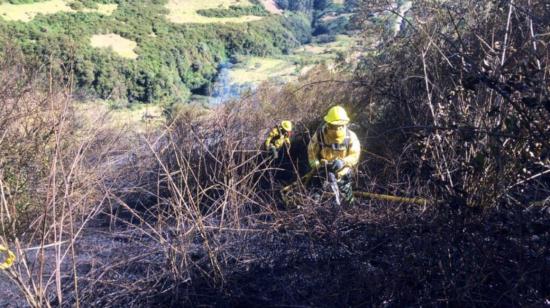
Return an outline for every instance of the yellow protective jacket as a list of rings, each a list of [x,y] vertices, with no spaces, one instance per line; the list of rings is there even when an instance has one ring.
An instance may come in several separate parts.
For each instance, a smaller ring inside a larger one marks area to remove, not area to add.
[[[330,140],[330,139],[325,132],[326,127],[323,125],[312,137],[308,146],[308,157],[309,163],[312,168],[318,168],[321,164],[321,160],[325,160],[329,163],[337,159],[343,160],[346,167],[338,172],[339,177],[351,171],[351,168],[355,167],[358,163],[361,149],[360,143],[355,133],[346,128],[346,136],[344,142],[338,145],[335,140]]]
[[[280,126],[275,126],[270,132],[264,144],[267,150],[268,149],[269,149],[271,145],[275,146],[278,150],[279,149],[285,144],[290,145],[290,139],[289,134],[287,134],[283,133]]]

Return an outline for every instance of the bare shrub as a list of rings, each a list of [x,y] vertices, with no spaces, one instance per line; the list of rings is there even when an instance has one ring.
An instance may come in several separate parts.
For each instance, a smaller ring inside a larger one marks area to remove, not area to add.
[[[335,224],[322,217],[327,213],[318,210],[306,190],[297,193],[297,202],[302,205],[303,215],[281,211],[284,206],[280,193],[281,188],[305,173],[307,162],[303,154],[309,138],[309,131],[314,129],[329,107],[351,97],[348,85],[333,73],[320,69],[313,72],[307,80],[284,86],[263,85],[255,92],[238,101],[230,102],[207,111],[192,106],[179,110],[166,128],[161,132],[141,139],[144,146],[140,151],[140,160],[149,162],[120,172],[124,178],[134,173],[150,174],[132,190],[139,191],[139,198],[152,197],[151,202],[137,206],[135,199],[116,188],[109,191],[110,199],[132,218],[127,218],[115,213],[110,214],[112,219],[123,224],[133,239],[147,245],[148,253],[129,258],[127,262],[106,265],[86,276],[86,286],[79,295],[83,302],[98,304],[143,304],[145,300],[166,292],[178,294],[180,289],[190,291],[190,285],[202,281],[212,288],[223,288],[227,278],[247,266],[246,256],[259,249],[258,243],[268,239],[280,230],[289,230],[317,236],[337,232],[340,217]],[[298,128],[289,154],[290,162],[285,168],[291,177],[285,181],[274,181],[273,175],[281,168],[270,162],[261,149],[263,139],[270,128],[285,118],[294,121]],[[117,273],[143,267],[152,269],[136,282],[118,278]],[[114,281],[125,289],[109,290]],[[194,295],[181,293],[183,302]],[[150,263],[150,256],[155,256],[156,262]],[[335,213],[332,218],[342,214]]]
[[[64,76],[23,57],[17,49],[7,45],[0,60],[0,167],[0,242],[11,247],[17,256],[17,264],[5,272],[30,305],[36,307],[50,306],[51,302],[63,303],[64,295],[63,286],[69,284],[74,290],[78,288],[75,262],[77,254],[73,245],[86,224],[103,205],[106,196],[101,190],[102,177],[110,171],[98,167],[101,161],[110,154],[108,148],[115,136],[101,131],[100,121],[95,122],[95,126],[81,127],[75,119],[75,106],[71,98],[72,79],[70,75]],[[74,276],[72,282],[67,283],[68,276]]]
[[[362,102],[374,102],[379,124],[378,135],[396,145],[390,155],[395,157],[404,148],[409,148],[406,160],[410,162],[408,169],[429,181],[425,183],[432,187],[440,197],[458,204],[474,206],[493,206],[502,202],[521,203],[540,200],[548,196],[547,174],[550,173],[548,155],[550,148],[548,143],[550,110],[548,101],[549,89],[548,74],[549,70],[548,37],[550,12],[545,1],[458,2],[433,3],[429,1],[416,1],[404,34],[381,44],[381,54],[365,63],[357,78],[364,89]],[[365,3],[365,13],[396,10],[386,1]]]

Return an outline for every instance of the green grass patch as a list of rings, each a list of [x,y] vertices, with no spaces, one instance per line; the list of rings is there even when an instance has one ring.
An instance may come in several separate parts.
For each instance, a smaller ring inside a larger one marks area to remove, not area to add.
[[[256,84],[271,79],[275,79],[287,81],[296,76],[298,67],[291,59],[270,58],[256,57],[246,57],[243,62],[236,65],[231,70],[229,74],[230,80],[235,83],[242,84],[251,83]]]
[[[114,34],[104,34],[100,35],[93,35],[91,38],[91,46],[98,48],[110,48],[114,52],[120,56],[124,58],[131,59],[135,59],[139,56],[133,51],[137,46],[136,42],[126,39],[118,35]]]
[[[351,49],[355,45],[358,40],[350,36],[344,35],[338,35],[334,36],[327,36],[326,42],[323,41],[304,45],[294,51],[298,54],[321,55],[325,54],[326,55],[334,54],[337,52],[344,52]]]
[[[84,6],[80,7],[72,5],[73,2],[62,0],[51,0],[47,1],[22,4],[17,4],[5,3],[0,5],[0,17],[9,21],[19,21],[28,22],[34,19],[38,14],[49,15],[64,12],[69,12],[74,13],[79,11],[87,13],[97,13],[107,15],[111,14],[117,9],[117,4],[97,4],[97,9],[91,9]]]
[[[349,51],[356,44],[357,40],[349,36],[343,35],[333,36],[334,41],[326,43],[312,43],[304,45],[294,50],[292,55],[272,57],[249,57],[243,56],[237,57],[238,63],[229,71],[229,77],[232,83],[241,84],[257,84],[272,79],[283,82],[290,81],[306,73],[316,65],[323,64],[329,65],[344,56],[343,54]]]

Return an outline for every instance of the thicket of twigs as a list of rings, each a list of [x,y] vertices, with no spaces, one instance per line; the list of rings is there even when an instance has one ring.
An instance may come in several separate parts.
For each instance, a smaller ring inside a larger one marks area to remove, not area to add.
[[[380,55],[368,61],[359,73],[358,79],[365,94],[363,101],[371,102],[383,124],[381,140],[387,140],[386,136],[399,136],[398,151],[389,155],[399,154],[403,144],[411,146],[407,159],[413,163],[409,169],[416,177],[429,178],[429,184],[441,199],[451,200],[458,205],[485,207],[503,204],[526,205],[532,202],[546,202],[550,192],[548,182],[550,170],[550,51],[550,8],[546,0],[512,1],[450,1],[436,4],[429,1],[415,1],[411,11],[406,14],[405,32],[380,45]],[[365,1],[363,15],[391,11],[387,1]],[[387,132],[388,127],[394,130]]]
[[[123,262],[108,264],[89,273],[81,290],[79,300],[100,305],[144,305],[152,303],[167,303],[171,304],[209,301],[201,298],[212,292],[216,293],[212,300],[223,299],[226,285],[230,284],[234,276],[247,271],[248,263],[255,262],[253,255],[266,250],[262,243],[268,243],[278,230],[290,228],[301,234],[314,233],[318,235],[331,232],[326,225],[335,223],[321,221],[315,206],[304,191],[300,194],[302,212],[282,211],[286,207],[280,196],[280,189],[304,173],[304,154],[308,131],[304,126],[326,110],[342,94],[333,87],[322,92],[320,87],[303,92],[292,86],[282,88],[266,86],[243,100],[229,103],[209,112],[192,107],[184,108],[162,132],[150,139],[145,139],[141,160],[149,162],[132,171],[156,176],[148,177],[128,193],[112,190],[112,195],[118,208],[111,216],[116,228],[128,233],[128,240],[142,245],[146,252],[135,254],[129,251]],[[285,118],[302,123],[290,153],[285,181],[280,175],[282,166],[272,162],[261,149],[262,139],[271,127]],[[119,273],[147,268],[147,273],[140,273],[134,282]],[[153,198],[141,206],[137,205],[136,198],[142,200],[148,197]],[[286,247],[280,246],[270,258],[277,256]],[[123,285],[123,289],[112,289],[112,284]],[[326,79],[326,72],[319,72],[319,78]],[[300,115],[309,115],[309,119]]]
[[[3,190],[1,199],[2,241],[17,251],[19,263],[7,273],[30,305],[134,306],[229,305],[383,306],[438,305],[543,305],[550,298],[548,180],[549,161],[548,44],[550,9],[543,1],[462,2],[437,5],[416,0],[405,34],[383,42],[377,55],[366,60],[353,77],[317,68],[303,80],[281,87],[265,85],[241,100],[209,110],[184,108],[161,130],[129,140],[111,131],[85,130],[75,125],[70,98],[70,78],[57,79],[47,68],[31,73],[17,63],[4,62],[1,78],[10,86],[0,89],[0,98],[6,107],[0,111],[3,130],[0,184]],[[339,209],[314,202],[307,190],[298,184],[294,200],[297,206],[284,207],[279,188],[306,171],[305,145],[327,109],[336,103],[347,106],[365,150],[355,180],[357,190],[426,197],[439,202],[422,206],[360,200],[355,207]],[[297,127],[284,178],[279,165],[266,159],[259,147],[267,130],[284,118],[294,121]],[[391,9],[386,3],[370,1],[364,5],[364,14]],[[32,206],[19,207],[27,194],[36,194]],[[24,189],[14,190],[23,178]]]
[[[30,306],[39,307],[49,306],[54,300],[62,304],[66,288],[78,290],[77,258],[76,243],[86,226],[108,203],[108,184],[116,181],[118,171],[116,157],[123,144],[119,138],[121,133],[103,129],[103,116],[98,112],[91,120],[95,125],[86,125],[78,115],[78,108],[72,97],[72,77],[57,70],[42,66],[39,61],[23,57],[19,49],[9,44],[4,44],[0,61],[0,244],[10,248],[17,256],[17,264],[2,273],[2,289],[4,293],[0,304],[21,305],[21,298]],[[65,66],[66,71],[72,70]]]

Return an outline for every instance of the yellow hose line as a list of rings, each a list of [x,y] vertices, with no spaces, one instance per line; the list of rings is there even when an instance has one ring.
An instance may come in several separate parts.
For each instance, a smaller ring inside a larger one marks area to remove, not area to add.
[[[354,191],[354,196],[359,197],[374,199],[392,202],[403,203],[410,203],[424,206],[425,205],[433,203],[428,200],[423,198],[411,198],[380,194],[372,193],[368,192]],[[302,183],[306,186],[317,170],[313,169],[301,178]],[[295,181],[282,189],[283,194],[289,192],[293,187],[299,183],[299,181]]]
[[[12,266],[15,261],[15,254],[12,252],[7,248],[1,245],[0,246],[0,253],[5,255],[6,257],[5,261],[2,263],[0,263],[0,270],[5,270]]]
[[[361,192],[357,191],[353,193],[357,197],[369,198],[374,199],[392,202],[405,203],[411,203],[421,205],[426,205],[430,203],[430,201],[426,199],[420,198],[410,198],[394,196],[390,195],[378,194],[366,192]]]

